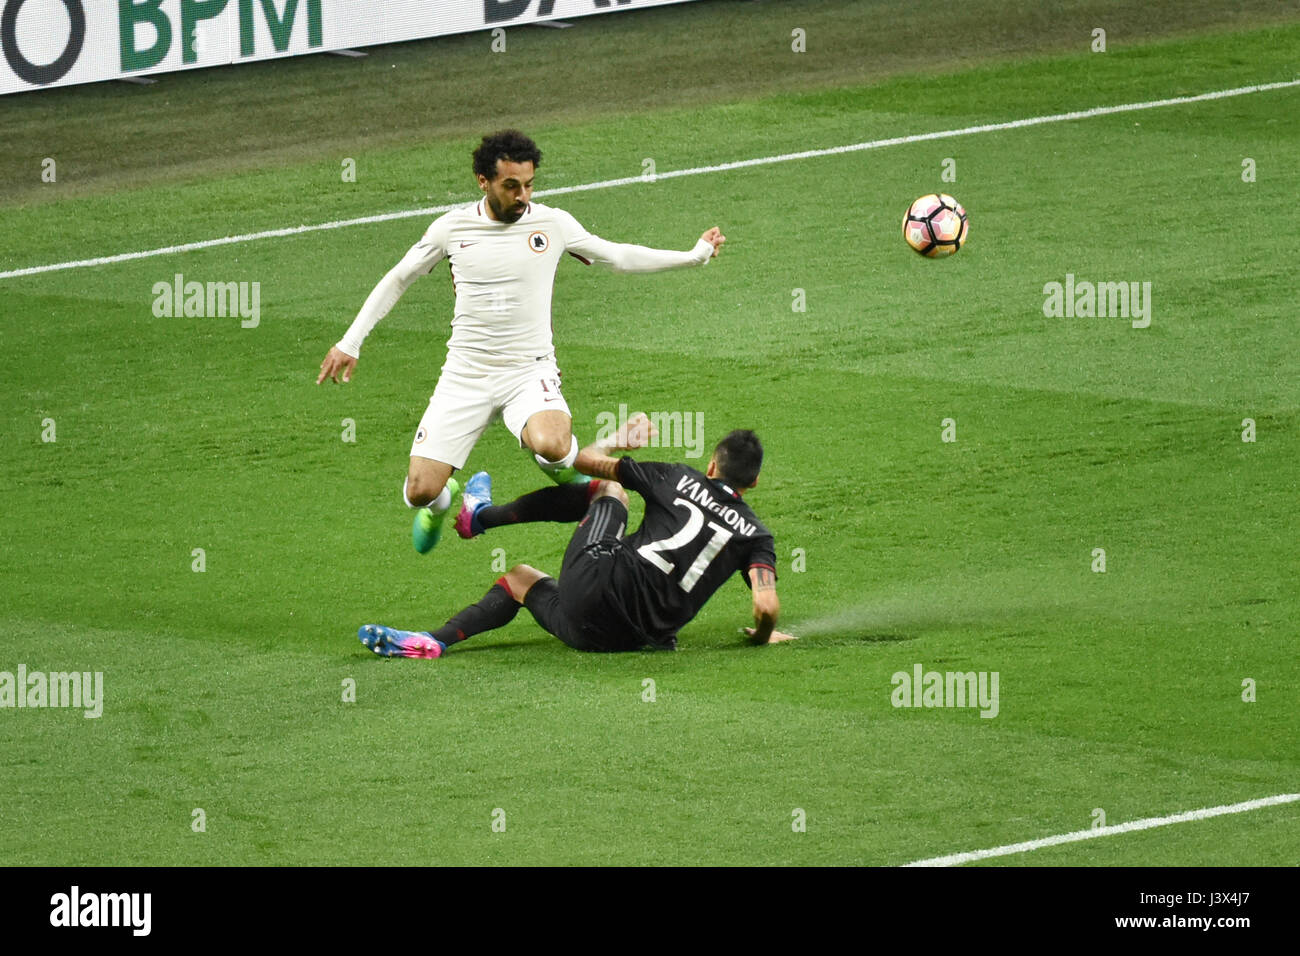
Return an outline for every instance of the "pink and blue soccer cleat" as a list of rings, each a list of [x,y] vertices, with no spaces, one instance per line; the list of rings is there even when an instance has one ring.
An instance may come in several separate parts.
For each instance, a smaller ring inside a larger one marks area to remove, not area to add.
[[[432,637],[429,633],[406,631],[379,625],[364,625],[359,629],[358,637],[365,646],[381,656],[418,658],[438,658],[445,652],[446,646]]]
[[[461,501],[461,508],[455,523],[456,531],[461,538],[469,539],[485,532],[477,516],[481,509],[492,504],[490,475],[486,472],[481,471],[474,474],[466,483]]]

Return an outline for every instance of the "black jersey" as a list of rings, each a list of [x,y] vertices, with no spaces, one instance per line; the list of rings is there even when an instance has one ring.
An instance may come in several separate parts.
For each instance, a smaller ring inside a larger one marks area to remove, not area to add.
[[[774,536],[729,486],[685,465],[651,462],[642,464],[626,456],[619,461],[618,481],[645,499],[645,515],[639,530],[625,539],[616,559],[610,588],[628,621],[653,643],[667,644],[727,579],[738,572],[748,585],[748,568],[757,565],[775,570]]]

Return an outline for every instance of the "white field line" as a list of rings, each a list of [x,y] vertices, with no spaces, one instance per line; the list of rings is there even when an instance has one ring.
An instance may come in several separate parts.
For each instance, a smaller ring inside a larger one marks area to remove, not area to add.
[[[1300,801],[1300,792],[1257,799],[1234,804],[1200,809],[1162,817],[1147,818],[1116,825],[1078,831],[982,850],[959,853],[916,861],[905,865],[909,867],[943,867],[959,865],[984,859],[1027,852],[1046,847],[1207,819],[1224,815],[1242,813],[1262,808]]]
[[[1300,86],[1299,79],[1144,102],[1098,107],[1085,110],[1026,118],[1012,121],[902,136],[833,147],[735,161],[714,165],[662,172],[652,176],[635,176],[538,191],[533,195],[538,198],[733,170],[745,168],[978,134],[1214,100]],[[463,203],[445,205],[211,239],[141,251],[35,266],[0,272],[0,280],[69,269],[91,267],[228,245],[408,218],[436,216]]]

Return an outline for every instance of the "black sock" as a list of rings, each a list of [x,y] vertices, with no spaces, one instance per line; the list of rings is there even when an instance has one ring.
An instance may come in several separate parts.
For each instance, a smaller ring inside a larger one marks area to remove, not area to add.
[[[487,506],[480,510],[477,517],[484,529],[517,523],[550,521],[555,522],[575,522],[581,520],[587,511],[592,485],[587,483],[559,485],[540,489],[503,505]]]
[[[429,632],[433,638],[449,646],[482,632],[502,627],[514,618],[520,606],[511,595],[503,576],[493,585],[479,602],[466,608],[453,617],[438,630]]]

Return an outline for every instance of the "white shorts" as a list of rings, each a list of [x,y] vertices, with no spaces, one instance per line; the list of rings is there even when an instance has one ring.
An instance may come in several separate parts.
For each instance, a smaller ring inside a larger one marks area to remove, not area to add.
[[[556,410],[572,416],[560,388],[561,375],[552,354],[528,363],[492,364],[464,356],[449,354],[416,433],[410,456],[437,460],[458,469],[463,468],[475,444],[490,423],[499,418],[523,446],[521,434],[529,418],[537,412]]]

